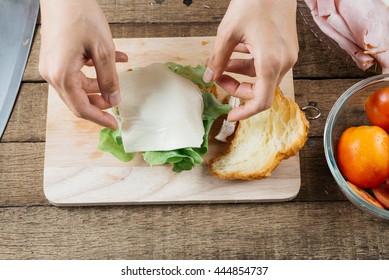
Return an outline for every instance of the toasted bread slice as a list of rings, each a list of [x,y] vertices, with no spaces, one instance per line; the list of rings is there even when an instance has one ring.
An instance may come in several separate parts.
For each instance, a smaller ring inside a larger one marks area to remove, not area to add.
[[[304,146],[308,136],[309,124],[304,114],[296,103],[291,99],[285,98],[278,87],[276,90],[272,107],[245,120],[240,121],[232,141],[225,154],[219,156],[212,160],[209,165],[211,174],[224,179],[243,179],[247,180],[256,179],[260,179],[271,175],[271,171],[278,166],[281,161],[297,154],[300,149]]]

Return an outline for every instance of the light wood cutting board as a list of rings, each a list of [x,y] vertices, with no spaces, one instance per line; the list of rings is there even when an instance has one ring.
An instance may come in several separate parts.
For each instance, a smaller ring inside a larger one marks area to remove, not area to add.
[[[100,127],[92,123],[75,117],[60,99],[53,88],[49,87],[44,175],[44,191],[47,198],[52,204],[60,206],[132,204],[222,203],[285,201],[295,198],[300,188],[300,168],[298,155],[282,162],[267,179],[249,181],[217,179],[209,174],[206,162],[224,149],[226,145],[213,139],[220,126],[214,126],[209,145],[209,151],[202,166],[177,174],[167,166],[148,167],[139,155],[131,163],[123,163],[109,154],[102,153],[97,150]],[[131,68],[147,65],[154,62],[164,62],[173,61],[184,65],[204,63],[213,45],[214,37],[187,37],[185,38],[147,38],[115,39],[116,49],[128,54],[130,62],[117,65],[119,72]],[[291,70],[282,81],[281,88],[287,97],[294,98],[293,81]],[[95,76],[93,69],[85,67],[84,72],[89,76]],[[251,78],[235,76],[241,80],[249,80]]]

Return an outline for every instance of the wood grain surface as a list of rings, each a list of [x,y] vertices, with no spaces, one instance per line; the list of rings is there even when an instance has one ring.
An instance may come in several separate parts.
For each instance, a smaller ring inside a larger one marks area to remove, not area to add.
[[[286,203],[258,204],[148,206],[67,208],[49,207],[10,207],[2,210],[0,217],[0,237],[1,243],[0,258],[5,259],[164,259],[389,259],[387,223],[355,211],[355,207],[347,202],[297,203]]]
[[[299,59],[294,68],[294,84],[296,101],[301,106],[315,100],[324,114],[320,119],[310,122],[311,129],[308,142],[300,153],[301,179],[301,188],[297,197],[291,202],[240,204],[132,206],[59,208],[50,206],[43,193],[43,175],[45,144],[45,131],[48,87],[38,73],[40,37],[38,27],[17,102],[4,136],[0,142],[0,259],[389,259],[388,222],[374,218],[353,206],[340,192],[328,169],[324,156],[322,139],[325,120],[332,105],[340,94],[354,83],[373,74],[358,70],[355,66],[344,61],[323,46],[304,24],[302,18],[298,15],[298,30],[300,49]],[[113,36],[117,38],[145,37],[194,36],[214,36],[219,22],[229,1],[194,1],[188,8],[179,1],[166,1],[160,5],[152,1],[101,0],[100,3],[109,20]],[[163,12],[169,12],[169,17],[161,16]]]

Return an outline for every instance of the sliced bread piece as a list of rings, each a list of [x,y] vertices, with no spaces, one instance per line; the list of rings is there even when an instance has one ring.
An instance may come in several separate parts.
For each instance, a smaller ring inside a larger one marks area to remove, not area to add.
[[[300,149],[304,146],[308,136],[309,124],[304,114],[296,103],[291,99],[284,97],[280,89],[278,87],[276,90],[272,107],[245,120],[240,121],[233,139],[226,152],[212,160],[209,165],[211,174],[224,179],[243,179],[247,180],[256,179],[260,179],[271,175],[271,171],[284,159],[296,155]]]

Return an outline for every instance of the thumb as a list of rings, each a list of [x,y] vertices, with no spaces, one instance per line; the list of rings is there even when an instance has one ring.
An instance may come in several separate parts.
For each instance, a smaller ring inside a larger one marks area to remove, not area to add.
[[[115,106],[120,102],[119,81],[115,63],[115,51],[113,48],[112,50],[108,48],[106,51],[100,50],[98,53],[92,54],[92,59],[95,66],[99,88],[102,96],[111,106]]]
[[[225,69],[234,49],[238,44],[239,40],[235,39],[232,35],[225,32],[218,32],[214,44],[213,49],[210,56],[207,61],[207,67],[202,79],[206,82],[210,82],[215,80],[221,76]]]

